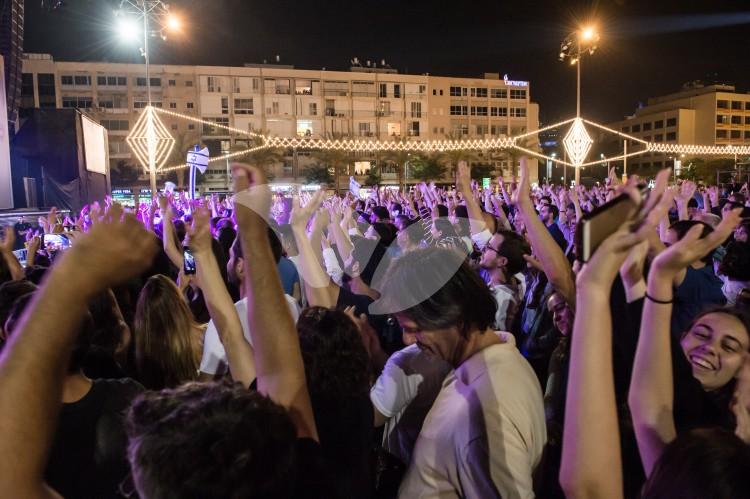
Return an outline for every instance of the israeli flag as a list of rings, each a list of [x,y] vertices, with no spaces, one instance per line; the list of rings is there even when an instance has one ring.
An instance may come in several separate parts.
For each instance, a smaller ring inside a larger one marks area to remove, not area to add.
[[[207,146],[199,150],[199,146],[196,145],[192,151],[188,151],[187,158],[187,165],[192,168],[193,167],[197,168],[203,175],[207,168],[209,160],[209,152]]]
[[[359,197],[361,186],[354,178],[353,176],[350,176],[350,192],[356,196]]]

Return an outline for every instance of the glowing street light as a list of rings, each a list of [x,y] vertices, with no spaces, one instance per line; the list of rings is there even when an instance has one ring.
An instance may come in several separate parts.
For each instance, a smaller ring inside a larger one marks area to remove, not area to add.
[[[145,120],[143,134],[145,141],[145,154],[137,155],[142,162],[147,163],[149,173],[152,196],[157,193],[156,184],[157,157],[159,148],[158,132],[160,123],[153,112],[152,105],[149,51],[149,39],[158,36],[166,41],[166,32],[179,32],[182,28],[182,23],[180,18],[170,12],[169,5],[160,0],[120,0],[120,10],[115,13],[118,18],[117,29],[124,40],[134,40],[143,35],[143,44],[141,51],[145,60],[146,72],[146,83],[148,99],[148,106],[144,111]],[[142,32],[138,27],[142,21]],[[137,137],[128,137],[134,141]]]

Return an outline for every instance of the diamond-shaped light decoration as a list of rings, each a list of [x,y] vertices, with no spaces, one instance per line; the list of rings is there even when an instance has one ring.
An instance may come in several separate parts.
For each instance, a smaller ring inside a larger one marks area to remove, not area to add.
[[[163,167],[165,162],[169,157],[175,144],[175,140],[170,134],[165,126],[154,111],[153,107],[149,106],[144,109],[144,111],[136,122],[130,133],[126,138],[127,142],[139,161],[148,172],[149,168],[149,153],[153,154],[153,162],[155,170],[158,171]]]
[[[573,165],[578,166],[582,165],[592,146],[593,142],[585,127],[581,118],[575,118],[573,124],[563,140],[564,147]]]

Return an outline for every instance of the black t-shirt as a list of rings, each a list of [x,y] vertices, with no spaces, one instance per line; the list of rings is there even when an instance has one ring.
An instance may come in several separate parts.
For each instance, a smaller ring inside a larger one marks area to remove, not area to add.
[[[145,389],[133,379],[111,380],[94,380],[91,390],[78,402],[63,404],[45,476],[46,482],[66,499],[83,498],[120,498],[119,485],[128,477],[129,467],[126,456],[127,440],[124,428],[124,415],[134,397]]]

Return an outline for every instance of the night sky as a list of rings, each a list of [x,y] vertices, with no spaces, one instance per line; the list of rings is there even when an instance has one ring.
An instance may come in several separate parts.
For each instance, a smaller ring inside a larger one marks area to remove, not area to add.
[[[511,79],[532,81],[532,99],[541,105],[541,121],[549,123],[575,114],[575,68],[557,61],[561,39],[589,19],[595,19],[603,38],[595,56],[583,60],[583,115],[609,122],[632,112],[649,97],[677,90],[686,81],[699,80],[735,83],[740,91],[750,91],[750,2],[746,0],[603,0],[599,1],[527,0],[506,1],[376,0],[173,0],[172,7],[189,18],[189,36],[154,44],[152,56],[153,63],[234,65],[282,56],[280,62],[304,69],[346,69],[354,55],[361,60],[386,61],[401,72],[475,77],[485,72],[507,73]],[[137,46],[128,47],[119,42],[112,31],[112,10],[120,3],[114,0],[67,0],[62,8],[51,11],[42,8],[39,0],[26,0],[26,51],[51,53],[56,60],[104,60],[139,63]]]

